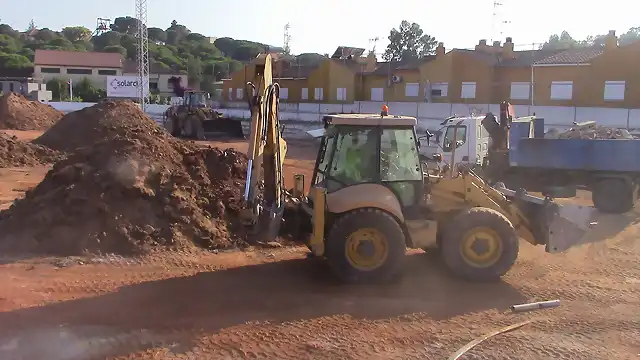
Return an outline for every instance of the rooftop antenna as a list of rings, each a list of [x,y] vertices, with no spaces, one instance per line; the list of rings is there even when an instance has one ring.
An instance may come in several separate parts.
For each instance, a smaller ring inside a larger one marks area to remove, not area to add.
[[[491,42],[493,43],[496,33],[495,35],[497,29],[499,37],[502,40],[504,33],[504,25],[512,23],[510,21],[504,18],[504,14],[501,10],[504,3],[498,0],[494,0],[493,5],[493,9],[491,31]]]
[[[289,55],[291,52],[290,44],[291,38],[291,36],[289,32],[290,28],[290,23],[287,23],[284,27],[284,34],[283,49],[283,53]]]
[[[375,54],[376,49],[376,45],[379,40],[379,37],[374,37],[376,38],[369,39],[369,46],[371,50],[370,51],[370,52]],[[372,45],[373,43],[373,47]]]

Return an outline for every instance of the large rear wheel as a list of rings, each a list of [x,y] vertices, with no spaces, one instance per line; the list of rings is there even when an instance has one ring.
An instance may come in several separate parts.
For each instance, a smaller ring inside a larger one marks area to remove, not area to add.
[[[519,250],[519,243],[517,235],[513,226],[507,218],[495,210],[479,207],[475,207],[464,211],[455,216],[448,225],[443,235],[442,244],[442,253],[445,264],[457,275],[468,280],[477,281],[494,281],[498,280],[511,269],[517,258]]]
[[[385,282],[396,278],[401,275],[406,247],[404,233],[402,229],[394,217],[383,211],[375,209],[358,209],[341,216],[333,225],[328,236],[326,254],[327,260],[334,274],[343,281],[351,283],[366,282]]]
[[[595,207],[600,211],[604,213],[610,213],[619,214],[628,212],[633,208],[638,197],[637,186],[630,182],[622,179],[610,178],[600,179],[593,187],[592,192],[592,201]]]

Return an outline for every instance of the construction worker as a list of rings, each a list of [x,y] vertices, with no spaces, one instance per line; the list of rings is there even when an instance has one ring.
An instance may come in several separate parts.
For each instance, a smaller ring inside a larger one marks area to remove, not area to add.
[[[368,129],[366,136],[367,138],[365,143],[360,143],[358,133],[354,134],[351,144],[347,150],[345,158],[345,162],[342,167],[343,168],[342,175],[347,180],[347,184],[352,184],[369,181],[373,181],[373,175],[376,168],[375,160],[371,160],[376,158],[376,137]]]

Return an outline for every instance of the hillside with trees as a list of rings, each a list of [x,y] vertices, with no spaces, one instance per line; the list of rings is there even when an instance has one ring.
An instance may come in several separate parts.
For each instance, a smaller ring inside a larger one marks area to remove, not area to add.
[[[200,82],[218,80],[242,67],[242,63],[250,60],[265,49],[281,50],[258,42],[231,39],[227,37],[217,39],[212,43],[209,38],[201,34],[191,32],[188,28],[174,20],[166,29],[154,27],[148,29],[150,43],[149,48],[150,59],[159,67],[179,71],[187,71],[191,82]],[[119,17],[114,20],[110,30],[97,36],[92,36],[92,30],[81,26],[66,27],[58,31],[45,28],[39,28],[32,22],[26,31],[20,31],[5,24],[0,24],[0,68],[16,69],[32,67],[35,50],[40,49],[71,51],[119,52],[127,59],[136,59],[136,36],[138,20],[131,17]]]

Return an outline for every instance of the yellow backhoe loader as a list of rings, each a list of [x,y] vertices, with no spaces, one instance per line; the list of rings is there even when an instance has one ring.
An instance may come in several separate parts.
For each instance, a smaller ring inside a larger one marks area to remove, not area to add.
[[[337,114],[324,117],[324,127],[308,133],[322,139],[308,195],[303,194],[304,177],[295,175],[295,186],[291,192],[284,191],[282,169],[287,146],[281,135],[278,117],[278,84],[272,84],[270,55],[259,55],[248,93],[256,94],[250,102],[252,117],[249,150],[249,166],[245,191],[246,215],[259,241],[272,241],[283,222],[290,228],[296,226],[313,256],[325,258],[335,275],[345,282],[365,282],[396,279],[402,272],[406,248],[438,248],[446,265],[456,274],[468,280],[493,282],[509,271],[518,256],[520,238],[534,245],[544,245],[547,252],[556,253],[582,243],[594,215],[594,208],[575,205],[560,206],[551,199],[532,196],[523,191],[513,191],[500,186],[490,187],[467,167],[439,163],[438,169],[426,172],[419,157],[415,117],[389,116],[384,109],[380,114]],[[442,161],[436,154],[435,161]]]

